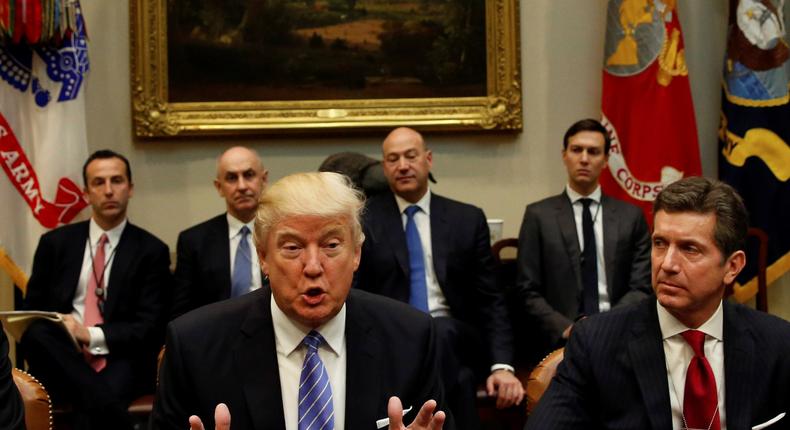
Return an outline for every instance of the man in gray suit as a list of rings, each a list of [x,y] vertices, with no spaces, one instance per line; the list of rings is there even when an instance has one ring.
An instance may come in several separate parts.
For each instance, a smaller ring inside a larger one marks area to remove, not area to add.
[[[542,338],[530,340],[540,345],[538,353],[543,353],[560,345],[567,339],[574,321],[581,317],[608,310],[616,306],[637,302],[651,294],[648,226],[641,211],[635,206],[604,195],[599,184],[599,176],[607,165],[610,142],[606,129],[596,120],[587,119],[575,122],[564,135],[562,158],[568,172],[568,183],[562,193],[527,206],[519,235],[517,293],[525,307],[530,326],[537,325]]]

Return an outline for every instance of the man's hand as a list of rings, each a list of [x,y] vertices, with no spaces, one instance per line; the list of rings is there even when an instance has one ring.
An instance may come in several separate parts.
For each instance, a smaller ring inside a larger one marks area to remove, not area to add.
[[[84,345],[88,345],[90,342],[90,335],[88,329],[83,325],[74,319],[73,315],[67,314],[61,314],[64,324],[70,333],[80,344]]]
[[[441,430],[446,417],[444,412],[440,411],[433,413],[437,405],[435,400],[429,400],[422,405],[415,419],[410,426],[405,427],[403,423],[403,408],[400,399],[394,396],[389,399],[388,406],[389,430],[402,430],[406,429],[417,430]],[[191,429],[194,430],[202,430],[200,429]]]
[[[486,385],[487,392],[489,396],[497,395],[496,408],[501,409],[519,404],[522,400],[524,396],[524,389],[518,378],[511,372],[505,369],[498,369],[487,378]]]
[[[216,406],[214,420],[215,418],[215,430],[230,430],[231,416],[228,407],[223,403],[221,403]],[[205,430],[204,426],[200,418],[193,414],[189,419],[190,430]]]

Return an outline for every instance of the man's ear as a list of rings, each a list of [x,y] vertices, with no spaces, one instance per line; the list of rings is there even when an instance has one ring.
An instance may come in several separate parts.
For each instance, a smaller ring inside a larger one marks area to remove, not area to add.
[[[739,250],[730,255],[724,263],[726,269],[724,277],[724,281],[725,285],[731,284],[744,267],[746,262],[746,257],[744,251]]]
[[[266,263],[265,256],[265,251],[259,249],[257,252],[258,257],[261,270],[264,274],[264,275],[268,277],[269,273],[268,272],[268,264]]]
[[[263,169],[263,171],[261,175],[261,178],[263,186],[262,188],[266,188],[268,184],[268,177],[269,171],[265,169]]]
[[[224,198],[223,192],[221,188],[221,184],[219,180],[220,179],[214,179],[213,182],[214,185],[216,190],[217,190],[219,196]]]

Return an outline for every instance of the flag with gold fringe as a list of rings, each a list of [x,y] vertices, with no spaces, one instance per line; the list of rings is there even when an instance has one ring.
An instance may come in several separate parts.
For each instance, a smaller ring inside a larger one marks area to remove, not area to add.
[[[768,235],[768,255],[767,282],[772,283],[790,268],[790,54],[786,32],[786,23],[783,17],[784,0],[730,0],[730,7],[727,50],[724,70],[721,119],[719,133],[719,175],[722,180],[734,186],[743,197],[750,214],[750,225],[764,230]],[[757,261],[752,257],[736,282],[735,295],[742,301],[757,292]],[[754,250],[748,249],[748,255],[758,255]]]
[[[0,123],[0,202],[0,249],[4,250],[0,267],[12,277],[18,285],[22,274],[30,269],[33,254],[40,235],[47,230],[72,221],[88,205],[82,194],[81,168],[87,154],[84,94],[84,80],[89,68],[85,27],[79,4],[76,0],[0,0]]]
[[[700,175],[701,171],[696,124],[685,58],[685,51],[675,0],[610,0],[608,4],[602,99],[602,121],[613,139],[608,164],[608,172],[601,175],[603,191],[614,197],[633,203],[641,208],[651,223],[652,201],[664,186],[685,176]]]

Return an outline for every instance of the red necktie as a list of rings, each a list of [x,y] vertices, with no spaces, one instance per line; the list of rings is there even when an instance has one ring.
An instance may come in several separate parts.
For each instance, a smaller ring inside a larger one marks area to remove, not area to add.
[[[694,351],[694,355],[690,362],[687,373],[684,392],[683,415],[686,426],[691,429],[701,429],[720,430],[720,424],[716,383],[714,375],[709,363],[705,357],[704,350],[705,333],[695,330],[688,330],[681,334]]]
[[[99,298],[96,293],[97,287],[105,287],[98,284],[104,280],[105,270],[105,246],[108,240],[106,234],[102,234],[99,240],[93,260],[91,273],[88,282],[85,300],[84,323],[85,327],[91,327],[103,323],[103,318],[98,305]],[[89,352],[86,345],[82,350],[86,360],[97,373],[106,367],[106,358],[102,356],[95,356]]]

